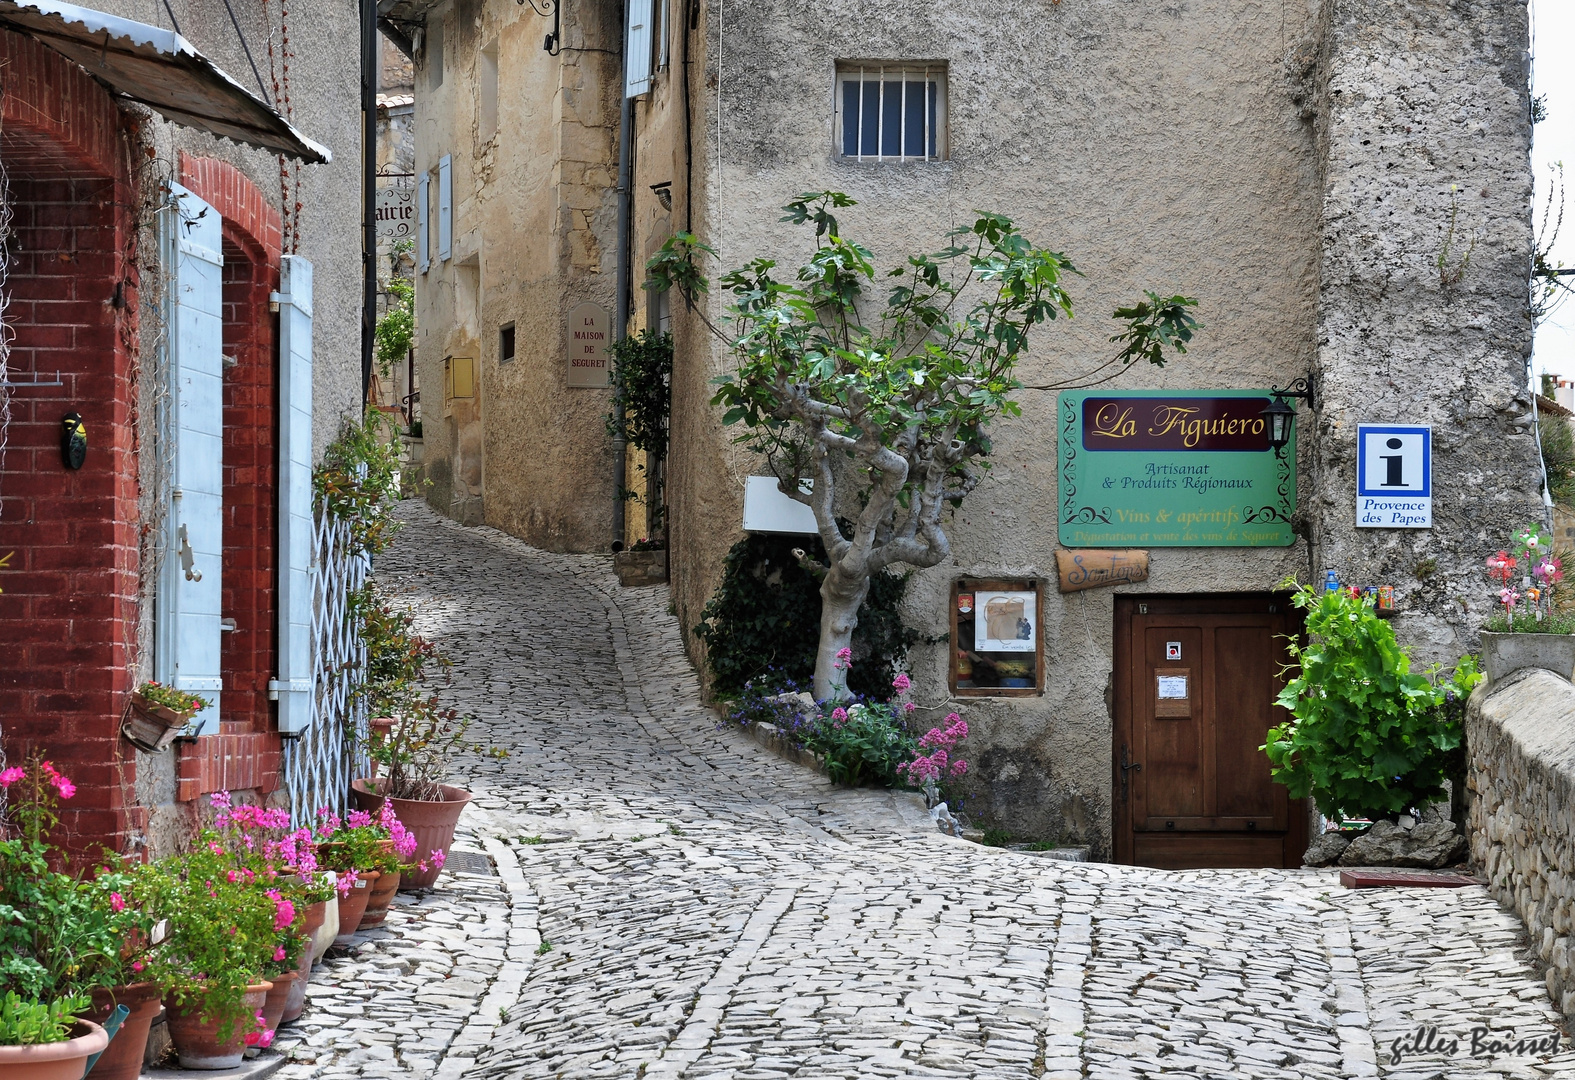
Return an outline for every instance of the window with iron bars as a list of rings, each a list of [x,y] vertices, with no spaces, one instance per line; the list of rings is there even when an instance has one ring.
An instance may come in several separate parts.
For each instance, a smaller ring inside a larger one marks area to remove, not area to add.
[[[840,157],[857,160],[941,160],[947,156],[946,107],[946,62],[893,62],[849,61],[838,64],[836,146]]]

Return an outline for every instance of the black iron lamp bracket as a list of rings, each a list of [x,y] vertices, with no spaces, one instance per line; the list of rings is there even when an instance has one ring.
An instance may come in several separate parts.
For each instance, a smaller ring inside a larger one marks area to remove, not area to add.
[[[554,22],[552,31],[544,39],[543,48],[549,55],[558,56],[562,46],[561,33],[561,0],[515,0],[519,6],[528,5],[539,16],[544,18],[551,14]]]
[[[1278,400],[1283,400],[1287,398],[1296,398],[1305,400],[1310,410],[1316,410],[1314,378],[1309,376],[1296,379],[1283,389],[1271,388],[1271,395]]]

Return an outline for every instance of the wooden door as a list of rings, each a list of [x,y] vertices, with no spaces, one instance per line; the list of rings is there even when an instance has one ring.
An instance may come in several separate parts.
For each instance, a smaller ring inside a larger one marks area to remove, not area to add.
[[[1268,728],[1284,716],[1272,703],[1283,683],[1282,670],[1288,658],[1284,638],[1297,625],[1286,598],[1268,593],[1180,597],[1118,596],[1115,615],[1115,855],[1118,862],[1167,868],[1299,866],[1306,844],[1306,807],[1271,780],[1266,756],[1258,749]]]

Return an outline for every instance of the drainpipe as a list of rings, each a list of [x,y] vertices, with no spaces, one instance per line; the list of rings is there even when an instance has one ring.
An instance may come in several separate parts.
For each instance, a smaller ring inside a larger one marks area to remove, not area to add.
[[[627,95],[627,25],[624,36],[624,77],[619,91],[622,95],[617,192],[616,298],[615,304],[614,341],[621,341],[626,335],[630,311],[629,281],[630,277],[630,240],[633,156],[633,100]],[[614,468],[613,551],[622,550],[626,524],[626,441],[624,435],[624,413],[621,393],[616,391],[613,403],[616,433],[613,440]]]
[[[371,383],[376,316],[377,280],[377,255],[375,210],[377,165],[376,108],[377,59],[376,41],[377,0],[361,0],[361,44],[363,132],[363,261],[364,281],[361,364],[361,406],[364,414]]]

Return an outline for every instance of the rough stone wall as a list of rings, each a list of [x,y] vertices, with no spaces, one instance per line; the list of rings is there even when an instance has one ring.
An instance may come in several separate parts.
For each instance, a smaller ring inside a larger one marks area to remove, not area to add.
[[[552,58],[540,48],[549,23],[510,0],[469,0],[430,11],[427,21],[444,20],[446,48],[443,84],[432,87],[430,57],[417,54],[417,171],[434,170],[441,155],[453,154],[454,257],[417,273],[418,362],[430,504],[459,520],[484,521],[552,550],[605,550],[610,541],[613,506],[611,446],[604,427],[610,392],[566,386],[565,314],[580,302],[595,302],[612,313],[620,25],[617,11],[602,5],[564,8],[562,54]],[[442,360],[449,355],[472,355],[478,362],[478,396],[473,404],[455,403],[444,418]],[[479,54],[495,45],[498,59],[497,132],[485,138],[479,119]],[[515,325],[516,357],[499,362],[499,328]]]
[[[1480,565],[1486,554],[1504,545],[1515,528],[1544,520],[1526,374],[1532,327],[1527,301],[1531,254],[1527,11],[1525,4],[1455,0],[1327,0],[1322,60],[1316,73],[1324,177],[1317,364],[1320,394],[1316,447],[1304,492],[1320,568],[1336,568],[1343,580],[1397,586],[1397,635],[1422,659],[1450,661],[1476,646],[1475,632],[1492,605]],[[1354,528],[1356,428],[1359,422],[1433,425],[1434,526],[1429,530],[1371,530]]]
[[[1488,889],[1502,904],[1516,911],[1530,933],[1532,948],[1545,966],[1549,995],[1566,1016],[1575,1018],[1575,685],[1544,669],[1524,669],[1476,690],[1470,703],[1466,722],[1470,761],[1467,783],[1471,796],[1469,823],[1472,863],[1488,879]]]

